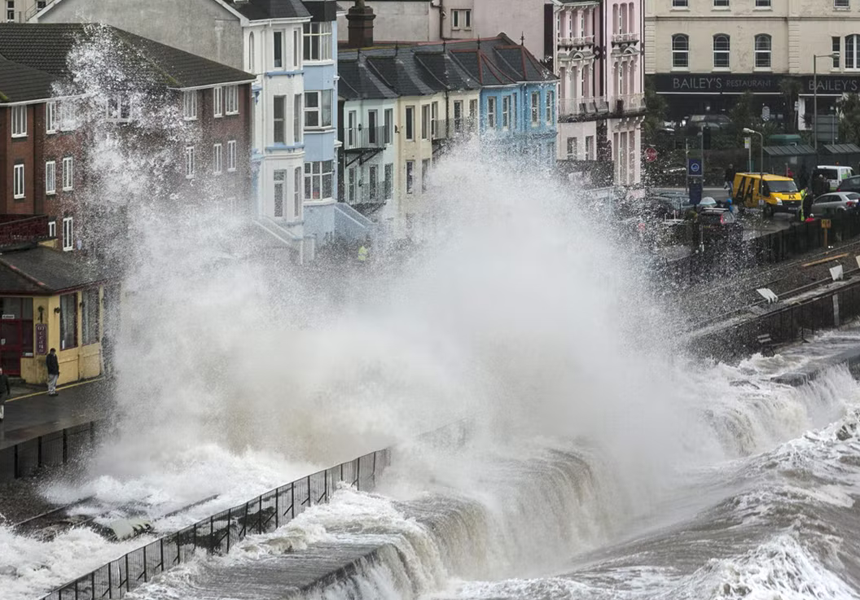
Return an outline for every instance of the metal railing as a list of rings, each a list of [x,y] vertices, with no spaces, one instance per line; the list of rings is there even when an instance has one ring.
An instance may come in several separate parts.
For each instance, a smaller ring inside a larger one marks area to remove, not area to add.
[[[562,37],[558,38],[558,45],[563,47],[580,46],[584,46],[589,45],[594,43],[594,35],[587,35],[589,36],[566,37]]]
[[[316,473],[262,494],[248,502],[218,513],[177,532],[169,534],[126,554],[58,589],[43,597],[44,600],[89,600],[121,598],[155,576],[179,564],[189,561],[198,549],[217,554],[225,553],[248,535],[269,532],[289,522],[296,516],[312,506],[328,502],[338,482],[345,482],[360,490],[373,490],[377,477],[390,463],[391,449],[383,449]]]
[[[595,115],[608,112],[609,108],[609,103],[606,96],[601,96],[596,97],[590,96],[585,96],[583,97],[563,98],[559,100],[559,115],[564,116]]]
[[[612,35],[612,42],[616,43],[620,43],[634,41],[638,41],[640,36],[638,32],[630,32],[626,33],[617,33]]]
[[[383,126],[375,127],[359,127],[353,128],[346,128],[344,132],[344,148],[346,151],[355,150],[380,149],[393,142],[394,131],[394,127],[387,128]]]
[[[76,459],[95,446],[98,431],[101,425],[101,421],[90,421],[30,439],[0,450],[0,483],[34,475],[43,468],[64,465]]]

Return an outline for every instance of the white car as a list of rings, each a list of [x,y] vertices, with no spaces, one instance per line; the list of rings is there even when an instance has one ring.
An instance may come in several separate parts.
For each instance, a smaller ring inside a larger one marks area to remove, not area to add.
[[[855,212],[860,204],[860,193],[854,192],[831,192],[817,197],[814,201],[811,210],[811,216],[818,217]]]

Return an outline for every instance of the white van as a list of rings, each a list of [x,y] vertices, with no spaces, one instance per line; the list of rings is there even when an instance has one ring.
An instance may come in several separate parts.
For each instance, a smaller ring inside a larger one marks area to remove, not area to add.
[[[836,166],[820,165],[813,170],[811,182],[817,178],[819,174],[823,174],[825,179],[828,180],[830,191],[836,191],[842,181],[847,178],[853,176],[853,168],[846,166]]]

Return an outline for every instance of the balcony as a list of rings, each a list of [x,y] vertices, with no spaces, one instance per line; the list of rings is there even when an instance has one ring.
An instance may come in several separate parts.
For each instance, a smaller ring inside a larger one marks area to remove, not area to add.
[[[594,44],[595,39],[595,35],[587,35],[589,36],[567,37],[559,37],[557,44],[559,48],[567,48],[591,46]]]
[[[617,95],[613,97],[613,108],[615,113],[623,114],[626,113],[636,113],[644,111],[645,107],[644,94],[637,94]]]
[[[31,216],[7,214],[5,215],[0,215],[0,247],[4,247],[21,243],[34,242],[49,239],[48,228],[48,215],[43,215]]]
[[[623,33],[613,34],[611,40],[613,44],[617,44],[634,42],[638,42],[640,39],[640,34],[637,32],[630,32],[628,33]]]
[[[344,150],[348,152],[360,152],[370,150],[380,150],[384,148],[386,144],[392,143],[394,133],[393,128],[379,127],[367,128],[359,126],[360,127],[345,130]]]
[[[599,96],[597,97],[585,97],[563,98],[559,100],[559,116],[562,120],[565,117],[581,117],[585,116],[605,114],[609,112],[609,104],[605,96]]]

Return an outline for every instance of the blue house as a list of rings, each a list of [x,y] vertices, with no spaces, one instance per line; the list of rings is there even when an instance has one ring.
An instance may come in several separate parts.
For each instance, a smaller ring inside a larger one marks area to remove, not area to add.
[[[557,107],[556,98],[558,79],[523,46],[515,43],[503,33],[494,38],[448,44],[448,48],[458,61],[480,84],[480,131],[482,139],[491,144],[497,145],[504,151],[521,153],[546,166],[552,166],[556,159],[557,121]]]

